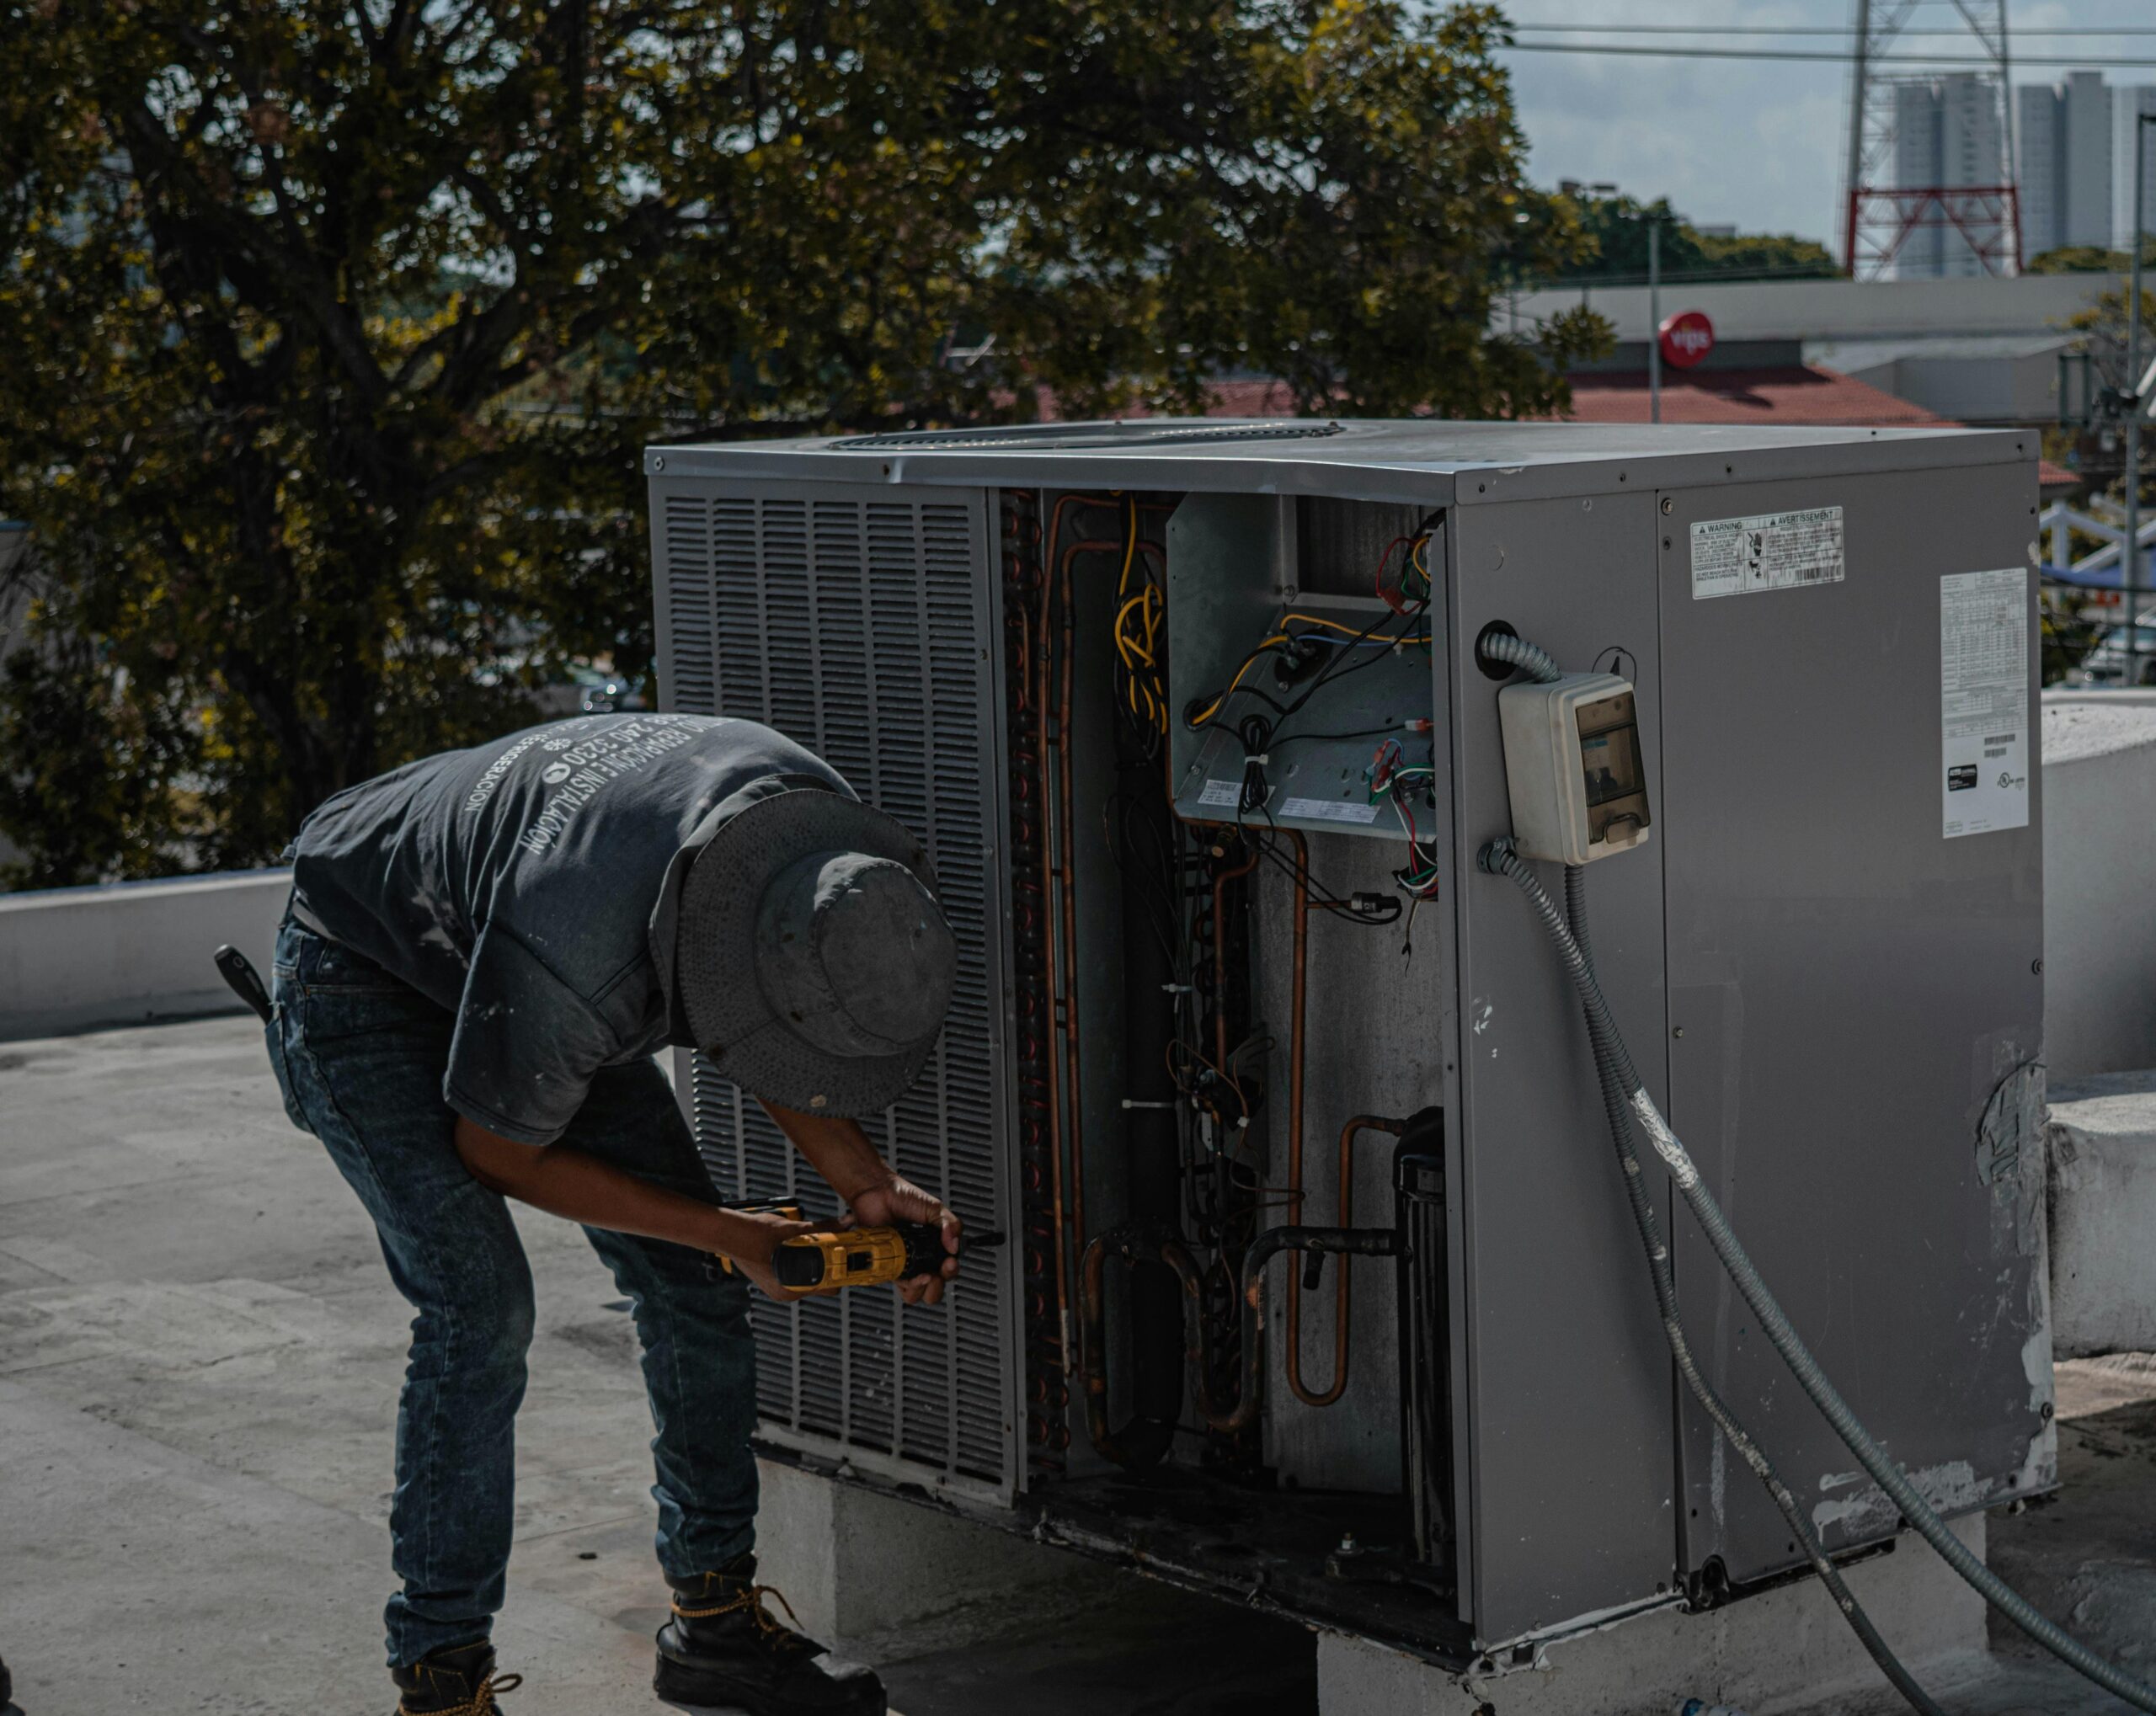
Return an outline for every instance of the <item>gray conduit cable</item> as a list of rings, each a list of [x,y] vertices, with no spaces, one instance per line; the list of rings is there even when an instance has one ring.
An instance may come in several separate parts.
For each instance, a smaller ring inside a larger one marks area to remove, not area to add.
[[[1663,1335],[1685,1385],[1771,1497],[1841,1614],[1881,1671],[1919,1716],[1945,1716],[1892,1651],[1824,1550],[1811,1522],[1765,1453],[1752,1439],[1699,1369],[1681,1324],[1669,1255],[1652,1202],[1646,1194],[1631,1132],[1632,1116],[1608,1042],[1588,1012],[1587,1021],[1611,1136],[1652,1276]],[[1593,962],[1585,912],[1585,867],[1568,865],[1565,871],[1566,914],[1570,930],[1590,970]]]
[[[1477,642],[1477,653],[1485,659],[1500,662],[1524,671],[1532,680],[1545,684],[1554,683],[1564,676],[1552,658],[1544,649],[1508,632],[1487,631]]]
[[[1910,1524],[1967,1584],[2037,1643],[2089,1680],[2136,1708],[2156,1716],[2156,1690],[2073,1639],[1999,1578],[1955,1536],[1931,1505],[1870,1436],[1810,1353],[1741,1245],[1684,1148],[1646,1092],[1612,1017],[1592,967],[1546,891],[1505,838],[1488,843],[1477,855],[1478,867],[1514,882],[1540,918],[1595,1029],[1602,1032],[1634,1116],[1662,1159],[1727,1273],[1790,1371],[1849,1451]]]

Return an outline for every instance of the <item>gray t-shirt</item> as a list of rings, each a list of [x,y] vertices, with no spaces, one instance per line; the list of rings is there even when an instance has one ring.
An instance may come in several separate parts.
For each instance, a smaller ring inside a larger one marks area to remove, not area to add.
[[[536,727],[486,745],[429,758],[334,796],[308,816],[286,856],[295,867],[295,914],[456,1014],[443,1093],[453,1110],[504,1138],[539,1145],[558,1138],[582,1103],[595,1071],[681,1042],[673,1005],[673,922],[681,874],[715,829],[773,780],[853,793],[835,770],[783,735],[750,722],[671,714],[587,716]]]

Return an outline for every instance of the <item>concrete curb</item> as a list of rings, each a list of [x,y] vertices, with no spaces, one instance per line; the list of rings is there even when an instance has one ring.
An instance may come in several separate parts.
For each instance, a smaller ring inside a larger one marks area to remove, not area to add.
[[[237,1010],[240,1005],[218,974],[211,956],[222,942],[239,947],[267,977],[275,936],[291,884],[289,870],[277,869],[101,887],[0,895],[0,1042],[40,1037],[83,1029]]]

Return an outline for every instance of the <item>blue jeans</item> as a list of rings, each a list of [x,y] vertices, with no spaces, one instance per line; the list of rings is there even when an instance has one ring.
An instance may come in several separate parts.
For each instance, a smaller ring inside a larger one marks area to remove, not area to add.
[[[514,1525],[514,1419],[524,1394],[535,1307],[530,1269],[504,1200],[472,1180],[456,1154],[441,1086],[455,1016],[369,961],[288,919],[277,941],[269,1047],[290,1118],[321,1141],[372,1218],[392,1280],[416,1312],[396,1430],[396,1480],[391,1517],[393,1571],[403,1585],[386,1609],[391,1664],[486,1639],[502,1599]],[[590,1240],[632,1307],[654,1427],[659,1563],[664,1575],[682,1581],[721,1567],[753,1546],[758,1474],[749,1442],[755,1423],[755,1363],[745,1282],[689,1248],[586,1228]],[[652,1060],[603,1069],[563,1143],[693,1197],[718,1202],[669,1084]]]

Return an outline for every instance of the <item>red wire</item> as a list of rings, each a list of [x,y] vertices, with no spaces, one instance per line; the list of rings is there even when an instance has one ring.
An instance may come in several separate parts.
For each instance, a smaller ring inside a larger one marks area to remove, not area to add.
[[[1410,539],[1398,536],[1387,544],[1381,555],[1374,578],[1375,593],[1395,614],[1404,616],[1409,610],[1384,584],[1385,568],[1395,549],[1409,544]]]

